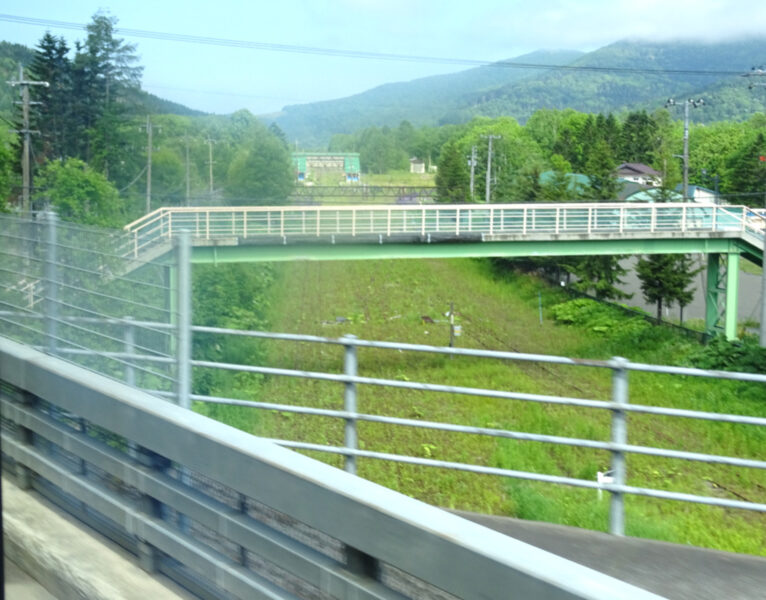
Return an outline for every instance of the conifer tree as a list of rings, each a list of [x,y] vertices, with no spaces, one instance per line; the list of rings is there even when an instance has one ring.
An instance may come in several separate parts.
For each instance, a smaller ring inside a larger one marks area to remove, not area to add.
[[[466,202],[469,194],[469,177],[467,160],[457,144],[453,142],[449,142],[442,148],[436,177],[437,197],[439,202],[451,203]]]

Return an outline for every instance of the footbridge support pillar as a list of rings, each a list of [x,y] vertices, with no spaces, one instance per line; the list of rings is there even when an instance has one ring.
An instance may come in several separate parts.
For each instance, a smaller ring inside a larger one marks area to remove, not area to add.
[[[739,268],[740,254],[732,252],[724,254],[713,253],[708,254],[706,274],[706,333],[713,335],[723,332],[728,340],[737,339],[737,316],[739,277]]]

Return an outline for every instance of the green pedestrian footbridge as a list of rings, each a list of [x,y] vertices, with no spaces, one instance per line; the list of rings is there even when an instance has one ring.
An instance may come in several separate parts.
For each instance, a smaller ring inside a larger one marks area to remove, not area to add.
[[[296,206],[189,207],[161,208],[127,225],[123,255],[136,259],[136,265],[170,252],[174,238],[182,231],[190,232],[193,263],[218,263],[299,260],[343,260],[429,258],[678,254],[697,253],[706,254],[706,329],[710,334],[721,330],[729,339],[736,338],[739,261],[743,259],[762,265],[764,244],[764,220],[745,206],[686,203],[563,203],[555,204]]]

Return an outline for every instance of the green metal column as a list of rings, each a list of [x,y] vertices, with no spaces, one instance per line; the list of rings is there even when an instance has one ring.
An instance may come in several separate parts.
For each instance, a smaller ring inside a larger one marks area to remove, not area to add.
[[[727,339],[732,340],[737,338],[737,319],[738,297],[739,265],[740,255],[736,253],[729,253],[727,256],[726,291],[725,333]]]
[[[717,333],[717,329],[719,318],[719,305],[720,287],[719,283],[720,271],[719,267],[721,255],[716,253],[708,253],[707,258],[706,283],[705,308],[705,332],[713,336]]]

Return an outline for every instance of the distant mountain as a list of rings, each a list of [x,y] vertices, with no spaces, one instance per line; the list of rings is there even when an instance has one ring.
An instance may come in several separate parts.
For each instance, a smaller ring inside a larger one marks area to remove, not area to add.
[[[450,113],[460,111],[474,102],[476,94],[493,90],[541,75],[544,71],[540,69],[510,68],[504,65],[508,63],[519,63],[549,65],[568,64],[584,54],[577,51],[564,50],[560,51],[538,51],[488,66],[483,66],[452,74],[432,76],[407,82],[386,84],[356,95],[341,99],[300,105],[286,106],[281,113],[273,119],[288,135],[288,139],[299,139],[304,146],[325,146],[334,133],[350,133],[366,126],[396,126],[404,119],[416,126],[437,125],[451,121]]]
[[[704,96],[709,106],[694,113],[693,118],[700,121],[748,118],[754,109],[764,110],[764,94],[750,94],[744,81],[737,75],[696,75],[678,71],[711,71],[743,73],[766,59],[766,38],[711,44],[687,42],[662,43],[635,41],[621,41],[587,54],[572,63],[573,67],[596,68],[606,67],[629,69],[638,68],[665,71],[657,74],[625,72],[621,73],[563,70],[552,71],[534,79],[507,85],[487,93],[475,93],[472,103],[463,108],[461,116],[465,119],[475,115],[499,116],[510,115],[523,121],[539,108],[572,108],[579,111],[596,113],[638,108],[654,109],[662,106],[668,97]]]
[[[662,73],[593,71],[568,69],[534,70],[508,68],[497,65],[477,68],[453,74],[419,79],[405,83],[388,84],[348,98],[288,107],[275,120],[291,139],[298,139],[306,146],[323,146],[333,133],[346,133],[368,126],[396,125],[404,119],[417,126],[465,122],[475,116],[509,115],[523,121],[540,108],[564,109],[571,108],[585,112],[615,112],[643,108],[651,111],[662,106],[668,97],[682,98],[691,95],[704,97],[707,105],[692,115],[692,120],[705,121],[748,118],[753,112],[766,110],[766,88],[748,90],[746,82],[736,75],[697,75],[678,71],[696,71],[744,73],[753,66],[766,63],[766,37],[717,43],[621,41],[586,54],[571,52],[538,52],[518,57],[507,62],[596,68],[655,69]]]
[[[183,116],[204,116],[209,113],[190,108],[182,104],[161,98],[143,90],[138,90],[136,98],[137,103],[145,108],[146,112],[150,114],[171,114]]]

